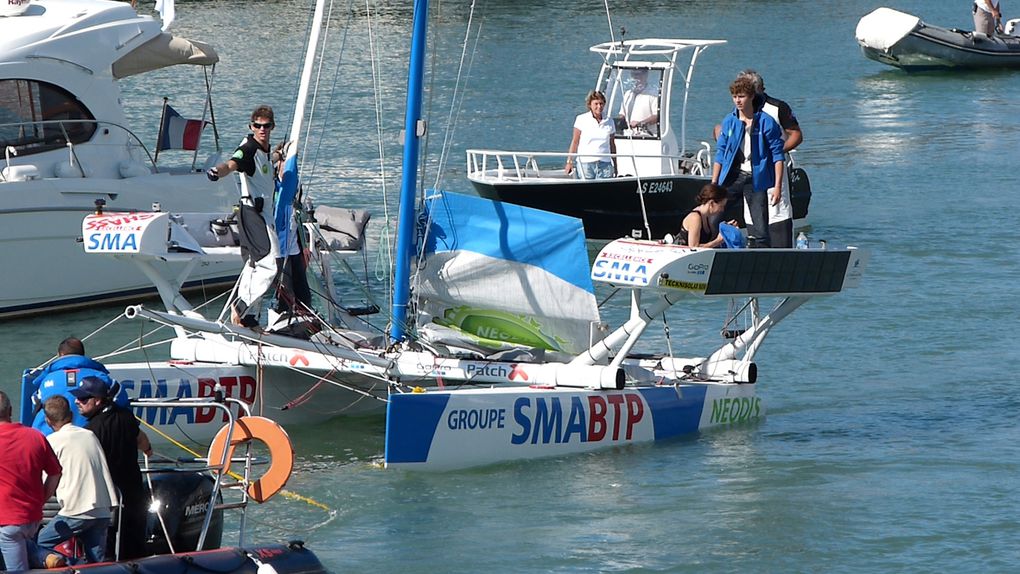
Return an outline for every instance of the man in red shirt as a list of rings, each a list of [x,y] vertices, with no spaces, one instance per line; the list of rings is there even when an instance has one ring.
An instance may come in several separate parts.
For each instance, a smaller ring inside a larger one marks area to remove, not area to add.
[[[34,539],[43,516],[42,511],[45,501],[54,495],[62,472],[58,459],[43,435],[35,429],[11,422],[12,406],[7,394],[0,390],[0,452],[4,453],[4,462],[0,466],[0,521],[0,547],[6,570],[29,570],[28,555],[28,542]]]

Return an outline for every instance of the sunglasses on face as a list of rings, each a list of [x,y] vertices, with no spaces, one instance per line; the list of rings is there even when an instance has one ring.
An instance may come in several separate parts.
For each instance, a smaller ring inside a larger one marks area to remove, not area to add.
[[[264,123],[252,122],[251,125],[254,129],[265,129],[270,130],[275,127],[275,123],[269,122],[271,123]]]

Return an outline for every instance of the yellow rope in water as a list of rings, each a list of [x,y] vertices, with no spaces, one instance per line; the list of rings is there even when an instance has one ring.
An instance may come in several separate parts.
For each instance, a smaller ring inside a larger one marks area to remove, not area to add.
[[[159,435],[174,445],[187,452],[196,458],[204,458],[200,454],[194,451],[187,446],[171,437],[146,421],[136,416],[139,422]],[[284,497],[293,500],[298,500],[329,513],[333,513],[332,509],[325,505],[308,497],[284,489],[280,492]],[[228,471],[229,476],[239,481],[243,478],[232,471]]]

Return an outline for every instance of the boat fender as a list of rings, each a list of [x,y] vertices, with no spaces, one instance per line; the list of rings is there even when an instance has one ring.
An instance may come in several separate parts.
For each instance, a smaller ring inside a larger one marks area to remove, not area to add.
[[[559,387],[588,388],[620,390],[624,388],[625,380],[625,374],[623,368],[595,365],[549,364],[538,370],[533,384],[552,384]]]
[[[237,419],[228,441],[229,426],[224,426],[216,435],[209,447],[208,459],[211,466],[218,465],[224,458],[224,452],[226,448],[226,462],[213,472],[228,473],[235,448],[254,440],[264,443],[268,448],[270,456],[269,469],[260,477],[249,484],[247,492],[252,499],[260,503],[264,502],[282,490],[292,473],[294,461],[294,450],[286,432],[280,425],[268,418],[256,416],[244,416]]]

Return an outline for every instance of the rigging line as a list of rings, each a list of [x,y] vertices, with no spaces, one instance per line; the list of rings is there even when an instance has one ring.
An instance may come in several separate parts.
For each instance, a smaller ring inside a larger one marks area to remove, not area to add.
[[[376,134],[378,149],[383,211],[383,228],[380,232],[377,260],[377,280],[379,280],[378,265],[381,260],[387,273],[385,279],[387,293],[393,293],[394,253],[395,247],[390,233],[391,229],[391,214],[387,184],[386,154],[383,141],[383,118],[381,98],[381,86],[373,20],[373,14],[370,0],[366,0],[366,8],[369,37],[370,60],[372,73],[372,85],[375,96]]]
[[[103,355],[95,357],[98,360],[106,359],[128,353],[136,351],[135,345],[139,343],[141,339],[134,339]],[[196,312],[226,296],[226,291],[200,305],[194,309]],[[148,332],[143,334],[142,337],[150,337],[159,331],[170,327],[169,325],[163,324],[157,322],[157,326]],[[172,342],[176,338],[176,334],[174,337],[160,341],[154,342],[142,347],[142,349]],[[114,321],[119,320],[124,314],[117,317]]]
[[[203,459],[207,458],[198,453],[140,417],[136,416],[136,419],[143,425],[154,432],[173,445],[176,446],[196,459]],[[336,512],[333,509],[311,498],[283,489],[280,493],[286,498],[301,501],[330,513]],[[241,481],[243,477],[232,471],[228,471],[228,475],[236,480]]]
[[[312,6],[312,9],[309,14],[306,21],[306,32],[304,35],[304,40],[299,54],[306,54],[311,40],[309,32],[313,27],[313,21],[315,13],[315,0],[309,0]],[[302,74],[299,72],[293,82],[291,82],[292,92],[296,95],[300,93],[301,78]],[[291,126],[294,121],[294,117],[290,117],[289,123],[282,125],[284,133],[289,134]],[[287,142],[287,136],[284,136],[283,141]]]
[[[457,75],[450,104],[450,108],[444,133],[444,139],[441,146],[440,157],[436,173],[435,183],[433,189],[440,189],[441,181],[445,172],[445,166],[448,159],[448,153],[452,145],[453,135],[456,129],[456,118],[459,118],[460,112],[463,105],[465,90],[461,90],[461,83],[465,75],[465,62],[467,58],[467,48],[469,44],[476,5],[476,1],[472,0],[465,32]],[[476,40],[475,48],[477,49],[477,38],[480,34],[480,27]],[[472,62],[474,54],[472,52]]]
[[[609,4],[609,0],[604,0],[604,2],[609,30],[611,42],[615,45],[615,38],[614,31]]]
[[[347,38],[350,28],[350,23],[353,16],[353,0],[348,0],[347,19],[341,39],[339,53],[338,53],[336,66],[333,73],[333,82],[329,91],[328,102],[324,120],[320,128],[316,145],[312,154],[310,171],[314,174],[316,171],[317,161],[325,138],[322,137],[332,113],[334,97],[340,75],[340,67],[347,42]],[[333,3],[330,3],[330,16],[332,13]]]
[[[319,92],[328,40],[331,29],[332,13],[334,3],[330,1],[328,10],[325,16],[325,25],[323,29],[317,68],[307,121],[305,125],[304,148],[300,156],[301,160],[300,169],[301,173],[307,173],[307,184],[310,191],[314,184],[316,166],[314,162],[305,170],[306,161],[305,157],[306,153],[311,146],[314,120],[314,113],[317,108],[316,104]],[[330,91],[328,100],[331,104],[335,87],[335,81]],[[323,126],[318,135],[320,142],[327,122],[323,120]],[[327,118],[332,106],[328,104],[325,118]]]

